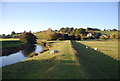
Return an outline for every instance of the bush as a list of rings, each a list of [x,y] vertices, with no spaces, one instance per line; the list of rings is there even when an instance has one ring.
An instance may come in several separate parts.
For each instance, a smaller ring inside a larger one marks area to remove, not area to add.
[[[113,32],[110,36],[110,38],[118,38],[118,35],[114,33]]]
[[[35,44],[36,42],[36,38],[37,40],[36,36],[35,36],[31,33],[29,32],[25,32],[27,33],[23,33],[20,37],[20,41],[24,42],[26,44]]]
[[[81,40],[85,40],[90,39],[86,36],[81,36]]]
[[[95,33],[94,36],[96,38],[100,38],[101,34],[102,33]]]
[[[77,35],[76,38],[76,40],[81,40],[81,36],[79,35]]]
[[[106,39],[105,36],[101,35],[103,36],[100,36],[100,39]]]
[[[64,39],[64,34],[60,33],[51,33],[47,35],[47,40],[57,40],[62,39],[60,40]]]

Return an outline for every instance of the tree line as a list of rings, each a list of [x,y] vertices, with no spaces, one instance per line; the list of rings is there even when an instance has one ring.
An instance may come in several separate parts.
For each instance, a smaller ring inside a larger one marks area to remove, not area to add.
[[[38,39],[53,40],[79,40],[84,39],[82,40],[87,39],[97,39],[101,38],[103,39],[106,37],[104,36],[100,36],[103,35],[99,32],[93,32],[96,31],[101,31],[101,30],[97,28],[93,28],[87,27],[86,29],[82,28],[76,28],[70,27],[72,28],[67,27],[65,28],[63,27],[58,30],[56,30],[54,31],[49,33],[45,33],[41,32],[33,33]],[[16,33],[14,30],[13,32],[12,30],[11,35],[4,35],[6,34],[1,35],[1,38],[20,38],[21,34],[28,33],[25,31],[21,33]],[[113,35],[110,37],[109,35],[105,35],[108,36],[106,38],[118,38],[120,37],[115,34],[111,34]],[[90,32],[92,35],[93,36],[87,36]],[[113,29],[113,31],[119,31],[117,29]],[[28,32],[31,33],[31,31]]]

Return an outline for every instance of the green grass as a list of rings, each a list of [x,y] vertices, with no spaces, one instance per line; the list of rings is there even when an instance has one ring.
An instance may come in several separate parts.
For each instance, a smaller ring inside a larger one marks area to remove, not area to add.
[[[117,78],[117,64],[115,64],[119,61],[113,59],[110,57],[100,52],[95,51],[91,49],[86,49],[84,45],[78,42],[74,41],[72,41],[72,45],[70,41],[49,41],[49,43],[52,43],[52,46],[49,51],[47,51],[35,57],[29,58],[21,62],[3,67],[2,69],[3,73],[2,72],[3,79],[112,79]],[[54,49],[58,50],[61,52],[54,54],[50,54],[50,51]]]
[[[9,38],[5,39],[0,39],[0,41],[16,41],[20,39],[17,38]]]
[[[49,39],[49,34],[53,33],[54,32],[48,33],[40,32],[38,33],[34,33],[35,36],[40,39]]]
[[[104,40],[102,41],[82,41],[78,42],[81,43],[85,45],[94,49],[94,48],[98,48],[98,52],[99,51],[117,60],[118,60],[118,40]]]
[[[118,31],[93,31],[95,32],[103,34],[110,34],[108,35],[114,34],[112,33],[118,34]]]
[[[96,51],[90,48],[86,49],[86,45],[83,45],[85,44],[89,42],[90,43],[92,43],[90,44],[96,46],[98,45],[97,42],[88,41],[84,42],[85,41],[81,42],[83,41],[80,42],[76,41],[72,41],[73,46],[77,52],[78,53],[77,56],[79,59],[79,61],[81,65],[82,68],[83,66],[84,73],[86,76],[86,78],[93,79],[114,79],[116,78],[117,80],[118,76],[118,63],[120,63],[120,62],[103,53],[98,51]],[[85,43],[83,44],[81,43]]]
[[[80,65],[77,59],[69,41],[56,41],[55,43],[54,41],[52,48],[48,51],[43,54],[41,54],[35,57],[27,59],[22,62],[15,64],[10,65],[5,67],[3,67],[3,78],[16,79],[46,79],[58,79],[62,78],[64,79],[79,78],[83,78],[83,74],[82,76],[80,70],[79,65]],[[50,54],[49,52],[54,49],[58,50],[61,52],[54,54]]]
[[[18,40],[20,39],[1,39],[2,45],[1,43],[2,47],[1,45],[2,48],[11,47],[16,47],[22,45],[20,44],[24,44]]]

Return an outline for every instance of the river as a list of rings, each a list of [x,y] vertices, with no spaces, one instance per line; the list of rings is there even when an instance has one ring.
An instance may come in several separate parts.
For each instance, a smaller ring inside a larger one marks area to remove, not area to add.
[[[5,65],[10,65],[16,63],[17,63],[26,59],[30,57],[30,55],[34,53],[38,53],[39,54],[42,50],[42,46],[40,45],[35,44],[34,46],[30,47],[27,48],[23,50],[19,50],[18,52],[10,54],[11,55],[5,56],[0,56],[0,60],[2,60],[2,63],[0,63],[0,67],[7,66]]]

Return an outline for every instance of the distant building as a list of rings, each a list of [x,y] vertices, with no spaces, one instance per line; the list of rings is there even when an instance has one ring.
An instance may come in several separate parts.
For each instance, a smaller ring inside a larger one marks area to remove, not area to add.
[[[87,36],[88,37],[92,37],[94,35],[92,33],[88,33]]]
[[[106,39],[111,37],[109,36],[111,35],[106,34],[102,34],[102,37],[103,35]]]
[[[93,37],[94,39],[94,32],[89,32],[87,35],[87,37]]]

